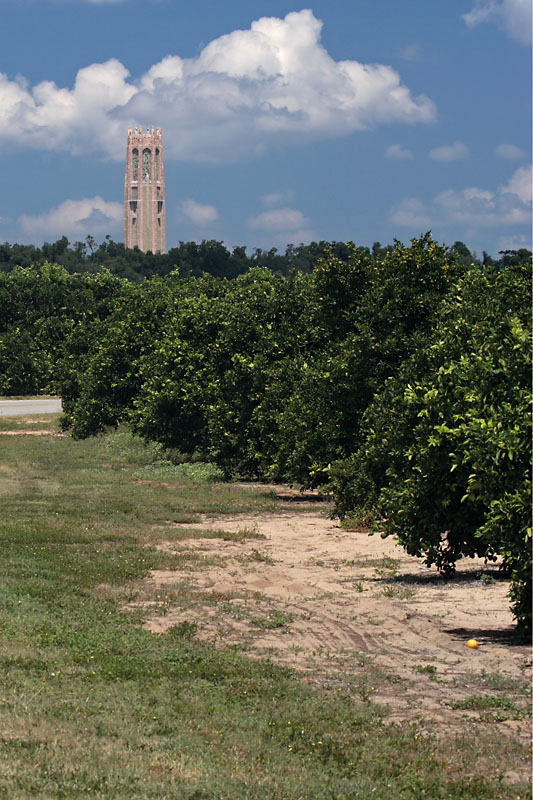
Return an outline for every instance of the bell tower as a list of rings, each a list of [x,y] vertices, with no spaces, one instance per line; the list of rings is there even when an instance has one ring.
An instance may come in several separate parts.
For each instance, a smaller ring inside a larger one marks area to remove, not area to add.
[[[129,248],[139,247],[143,252],[166,253],[166,226],[165,187],[161,128],[152,129],[145,132],[141,129],[128,129],[124,197],[124,245]]]

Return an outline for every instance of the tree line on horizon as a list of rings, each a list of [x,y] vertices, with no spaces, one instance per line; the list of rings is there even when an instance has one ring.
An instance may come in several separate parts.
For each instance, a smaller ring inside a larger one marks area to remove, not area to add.
[[[290,270],[287,276],[256,266],[231,279],[212,275],[182,276],[180,269],[136,283],[105,270],[71,274],[61,265],[47,263],[0,272],[0,394],[11,395],[52,392],[63,396],[63,427],[81,439],[125,423],[144,440],[159,442],[168,460],[197,459],[215,462],[227,476],[290,483],[331,492],[338,517],[370,522],[445,574],[463,557],[500,558],[511,579],[511,604],[522,628],[531,628],[531,322],[530,307],[531,257],[512,254],[504,264],[469,263],[464,254],[438,244],[427,233],[406,246],[399,242],[375,252],[349,243],[319,260],[312,271]]]
[[[288,244],[283,252],[274,247],[267,250],[255,247],[249,254],[243,245],[228,249],[222,241],[210,240],[181,242],[164,254],[143,253],[139,248],[130,249],[106,236],[100,244],[90,235],[83,241],[70,242],[66,235],[52,243],[45,242],[42,246],[4,242],[0,247],[0,272],[9,272],[16,266],[26,267],[48,263],[60,264],[70,273],[93,273],[101,269],[108,269],[111,273],[135,282],[158,275],[163,276],[177,269],[183,277],[198,277],[205,273],[219,277],[234,278],[254,267],[265,267],[278,274],[287,276],[294,269],[305,273],[312,272],[320,260],[332,254],[343,261],[350,257],[347,243],[322,241],[296,245]],[[456,241],[447,251],[465,265],[475,264],[501,268],[524,260],[532,254],[526,249],[500,251],[498,260],[483,252],[481,260],[462,242]],[[362,248],[374,258],[381,258],[393,246],[375,242],[371,248]]]

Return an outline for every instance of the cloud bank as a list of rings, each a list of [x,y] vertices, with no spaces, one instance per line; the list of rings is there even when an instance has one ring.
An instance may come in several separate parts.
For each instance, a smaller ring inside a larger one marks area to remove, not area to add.
[[[434,103],[424,95],[414,98],[393,68],[378,64],[366,65],[353,60],[335,62],[320,43],[322,23],[308,10],[290,13],[283,19],[266,16],[252,23],[250,30],[238,30],[210,42],[196,58],[186,59],[170,54],[137,79],[132,79],[126,67],[116,59],[79,69],[72,88],[63,88],[48,80],[31,87],[23,78],[12,79],[0,73],[0,140],[17,147],[64,151],[77,155],[95,155],[116,160],[123,159],[126,127],[159,125],[163,128],[166,157],[209,162],[223,162],[256,156],[273,147],[349,134],[387,123],[418,123],[431,121],[436,115]]]
[[[262,196],[260,199],[263,205],[267,208],[273,208],[289,201],[292,200],[293,192],[291,189],[283,189],[283,190],[276,192],[269,193]]]
[[[532,37],[532,11],[531,0],[503,0],[499,3],[494,0],[477,0],[474,8],[468,13],[462,16],[468,26],[472,28],[484,22],[492,22],[505,30],[510,37],[525,44],[531,43]]]
[[[399,144],[393,144],[386,149],[385,156],[390,159],[403,160],[410,160],[414,158],[412,151],[406,148]]]
[[[288,207],[279,207],[268,210],[248,219],[248,227],[252,230],[263,232],[269,240],[284,246],[289,242],[296,244],[306,244],[319,238],[317,234],[310,226],[310,221],[300,210]],[[267,195],[262,197],[263,203],[268,206],[268,202],[276,195]]]
[[[444,162],[459,160],[466,157],[468,154],[468,149],[465,144],[459,141],[457,141],[450,145],[445,145],[435,148],[430,151],[429,157],[433,160]]]
[[[190,198],[183,201],[180,205],[180,210],[191,222],[200,227],[207,226],[218,220],[219,216],[217,209],[214,206],[206,204],[201,204]]]
[[[120,203],[106,201],[98,197],[76,200],[66,200],[56,207],[40,215],[21,215],[18,219],[19,225],[24,233],[34,235],[42,235],[49,237],[56,235],[78,235],[84,237],[89,234],[106,234],[113,230],[119,230],[123,223],[123,207]]]
[[[510,144],[502,144],[496,147],[495,152],[499,157],[510,160],[519,159],[525,159],[525,153],[518,147],[514,145]]]
[[[461,224],[476,229],[488,228],[499,226],[531,225],[532,188],[532,170],[530,166],[517,169],[507,184],[494,191],[472,187],[460,190],[448,189],[437,194],[429,204],[425,205],[418,197],[407,197],[392,211],[391,220],[394,224],[412,229],[423,230],[434,227]]]

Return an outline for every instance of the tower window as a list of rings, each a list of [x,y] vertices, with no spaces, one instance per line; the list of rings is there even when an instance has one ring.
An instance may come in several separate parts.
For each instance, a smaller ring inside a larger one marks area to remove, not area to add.
[[[130,208],[132,212],[136,213],[137,211],[137,202],[135,199],[134,201],[130,201]]]
[[[157,204],[157,213],[160,214],[162,210],[163,206],[163,201],[159,200]]]
[[[132,225],[133,227],[136,223],[136,219],[134,216],[132,219]]]
[[[138,180],[139,160],[139,152],[137,148],[132,149],[132,168],[133,180],[136,181]]]
[[[151,181],[152,173],[152,151],[148,148],[143,149],[143,164],[142,169],[143,181],[146,182]]]

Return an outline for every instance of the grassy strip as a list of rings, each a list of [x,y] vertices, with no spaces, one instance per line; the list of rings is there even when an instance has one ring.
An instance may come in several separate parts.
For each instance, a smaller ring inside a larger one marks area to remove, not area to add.
[[[0,432],[5,432],[27,430],[31,431],[38,430],[46,430],[51,432],[59,433],[58,419],[57,415],[43,414],[35,414],[30,417],[22,416],[0,416]]]
[[[454,743],[421,735],[417,725],[390,726],[372,703],[318,692],[271,663],[251,661],[234,650],[218,651],[194,640],[194,619],[165,636],[152,636],[140,626],[140,615],[121,612],[113,600],[99,595],[97,586],[123,586],[160,567],[171,569],[178,556],[146,547],[146,539],[166,538],[167,531],[153,526],[198,520],[200,515],[275,510],[277,502],[270,492],[213,482],[213,471],[206,469],[207,481],[200,482],[201,468],[180,471],[178,485],[157,482],[152,468],[150,481],[138,480],[139,471],[157,463],[157,455],[124,433],[83,442],[51,437],[3,437],[0,494],[2,560],[0,564],[0,797],[21,800],[29,798],[144,798],[198,800],[349,800],[356,798],[526,798],[527,786],[506,784],[497,773],[523,757],[520,747],[507,740],[474,737]],[[488,771],[477,768],[480,763],[492,765]]]

